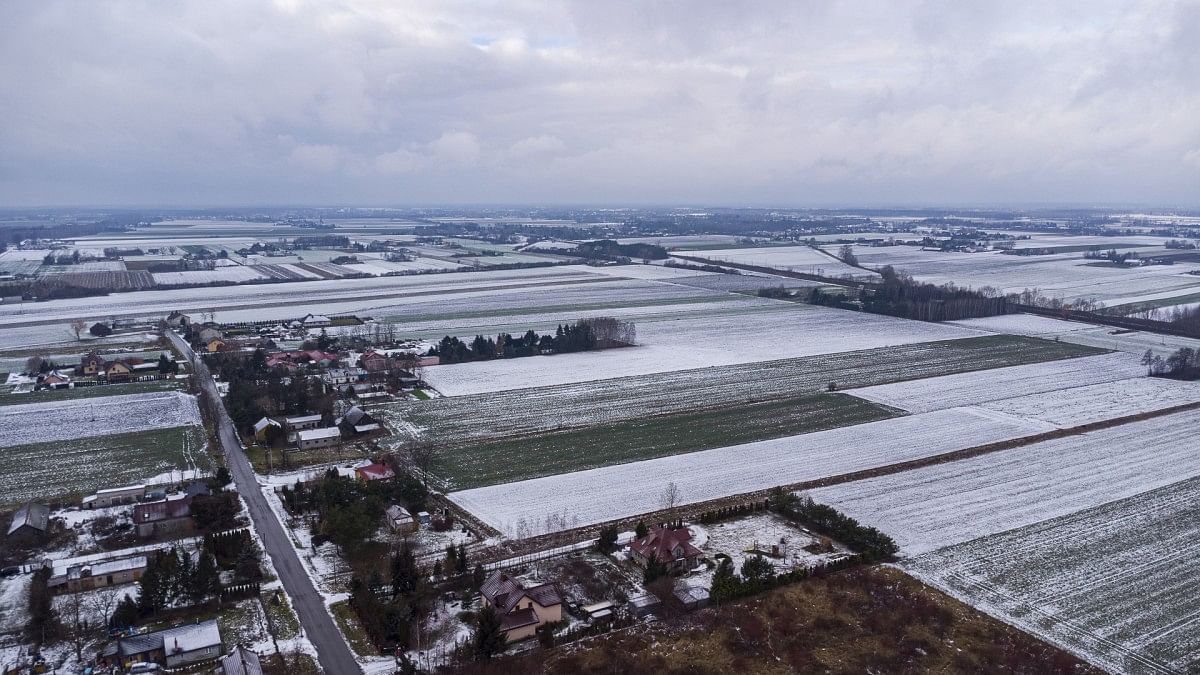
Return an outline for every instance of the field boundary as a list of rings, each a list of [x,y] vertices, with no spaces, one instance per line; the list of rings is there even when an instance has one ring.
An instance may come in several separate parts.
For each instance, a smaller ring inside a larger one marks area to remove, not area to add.
[[[636,520],[659,522],[681,518],[687,519],[703,512],[765,500],[774,490],[781,489],[788,492],[808,490],[878,477],[961,460],[1065,437],[1075,436],[1192,410],[1200,409],[1200,401],[1139,413],[1000,441],[917,459],[816,479],[772,487],[640,514],[532,537],[522,540],[509,540],[508,545],[491,550],[494,558],[488,557],[489,550],[480,553],[489,562],[502,557],[536,551],[596,537],[602,528],[626,525]]]

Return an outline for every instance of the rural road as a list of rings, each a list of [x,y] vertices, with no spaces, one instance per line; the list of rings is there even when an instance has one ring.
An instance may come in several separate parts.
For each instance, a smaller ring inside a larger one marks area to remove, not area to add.
[[[171,330],[164,333],[180,353],[188,359],[203,390],[203,397],[217,423],[217,432],[229,469],[265,549],[269,555],[285,591],[290,597],[306,636],[317,650],[318,660],[324,672],[333,675],[351,675],[363,672],[305,570],[290,539],[270,508],[257,482],[257,477],[244,453],[237,433],[220,400],[216,385],[205,363],[197,357],[186,342]]]

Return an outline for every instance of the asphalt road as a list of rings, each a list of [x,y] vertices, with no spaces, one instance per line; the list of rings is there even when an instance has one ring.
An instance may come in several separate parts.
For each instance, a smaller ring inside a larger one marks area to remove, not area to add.
[[[169,329],[165,334],[180,352],[190,361],[204,392],[204,405],[208,406],[218,424],[217,433],[231,474],[267,553],[270,557],[285,591],[290,597],[305,635],[316,648],[320,665],[328,675],[351,675],[363,672],[305,570],[290,539],[268,504],[258,484],[256,475],[243,451],[239,437],[220,400],[215,383],[204,362],[197,358],[187,343]]]

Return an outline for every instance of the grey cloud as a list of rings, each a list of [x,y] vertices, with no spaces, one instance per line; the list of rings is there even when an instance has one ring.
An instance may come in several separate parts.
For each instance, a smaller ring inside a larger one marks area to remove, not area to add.
[[[1199,9],[1188,2],[794,2],[393,2],[385,0],[88,3],[46,0],[0,4],[0,178],[0,203],[399,203],[532,201],[765,203],[1112,202],[1196,203],[1200,181]]]

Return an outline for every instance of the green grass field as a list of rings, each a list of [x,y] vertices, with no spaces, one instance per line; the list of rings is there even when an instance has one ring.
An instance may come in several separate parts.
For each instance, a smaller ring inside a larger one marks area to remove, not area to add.
[[[93,386],[54,390],[44,390],[21,394],[0,393],[0,405],[16,405],[80,399],[104,396],[112,396],[147,393],[162,391],[184,391],[184,386],[181,380],[157,380],[155,381]]]
[[[168,471],[197,468],[210,471],[214,466],[205,450],[206,440],[202,428],[190,426],[0,448],[0,463],[6,468],[0,474],[0,506],[10,506],[34,499],[50,501],[89,494],[97,489],[135,484]]]
[[[456,489],[465,489],[740,444],[874,421],[900,415],[899,411],[844,394],[826,393],[689,412],[640,418],[568,431],[487,442],[443,451],[433,470],[437,477],[447,481]]]

